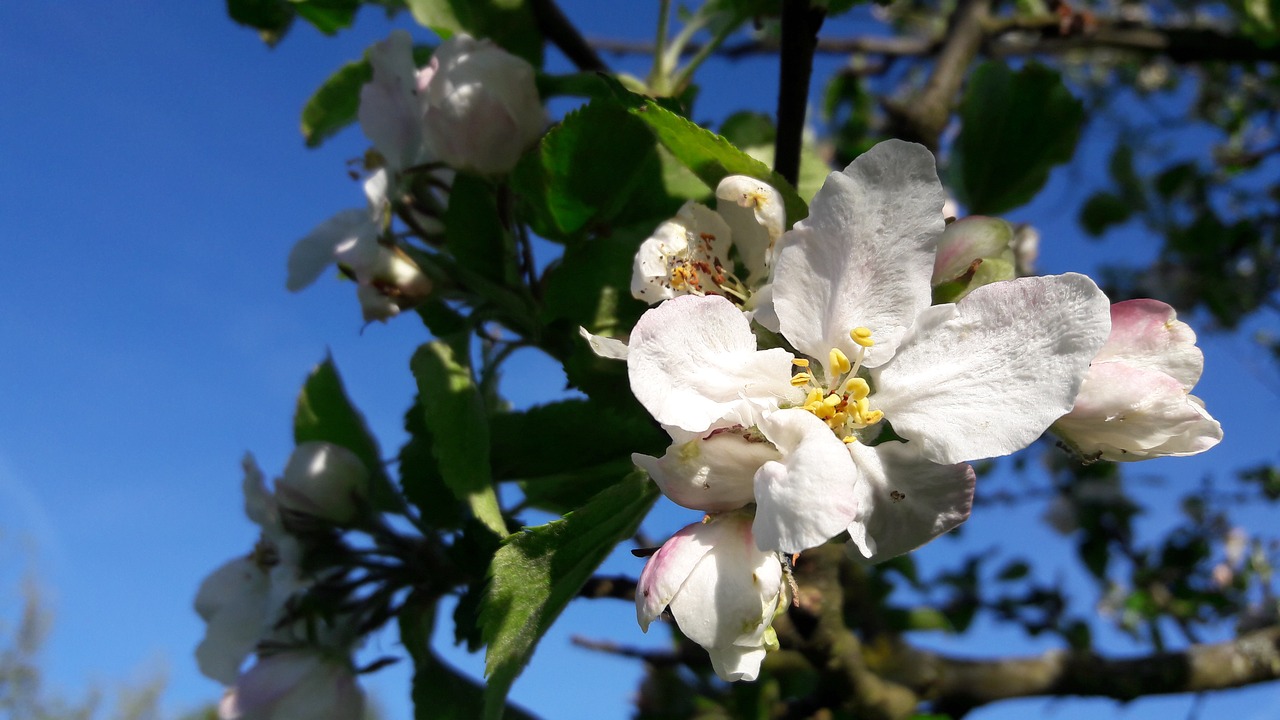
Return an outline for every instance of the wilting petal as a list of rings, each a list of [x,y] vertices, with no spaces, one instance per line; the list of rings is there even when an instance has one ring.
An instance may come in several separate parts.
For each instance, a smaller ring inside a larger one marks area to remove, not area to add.
[[[782,334],[801,352],[820,362],[836,347],[852,358],[858,350],[848,333],[856,327],[870,327],[876,344],[864,364],[873,368],[887,361],[917,314],[931,303],[931,278],[937,241],[944,227],[941,209],[945,199],[932,154],[922,146],[890,139],[870,149],[840,173],[831,173],[811,204],[810,215],[780,239],[773,276],[774,302]]]
[[[1005,455],[1025,447],[1072,407],[1089,363],[1109,333],[1108,300],[1090,279],[1077,273],[1058,276],[1019,279],[980,287],[957,304],[932,307],[922,313],[890,363],[872,372],[876,390],[871,402],[917,454],[941,464]]]
[[[297,292],[314,282],[328,266],[334,263],[338,256],[344,249],[376,243],[378,229],[371,220],[369,211],[364,209],[343,210],[322,223],[293,246],[288,259],[288,277],[286,283],[287,290]]]
[[[1112,329],[1109,337],[1095,359],[1095,363],[1122,361],[1131,366],[1153,370],[1172,377],[1182,384],[1184,391],[1190,391],[1198,381],[1203,369],[1203,354],[1196,345],[1196,334],[1187,324],[1176,319],[1176,311],[1166,303],[1151,299],[1136,299],[1117,303],[1111,306]]]
[[[752,284],[766,279],[772,260],[773,246],[785,229],[785,208],[781,193],[766,183],[743,175],[731,175],[721,180],[716,189],[717,211],[732,231],[733,243],[748,273],[747,278]]]
[[[861,477],[871,489],[871,502],[855,524],[861,528],[850,527],[850,536],[865,538],[856,544],[864,557],[873,562],[880,562],[913,550],[964,522],[970,515],[976,479],[973,469],[968,464],[940,465],[922,459],[901,443],[885,442],[873,448],[858,444],[850,445],[851,455]]]
[[[754,501],[753,477],[762,464],[782,457],[775,447],[762,439],[749,438],[738,432],[728,430],[714,433],[706,439],[695,437],[687,441],[675,441],[661,459],[639,454],[632,454],[633,462],[646,471],[668,498],[684,507],[711,512],[720,512],[739,508]]]
[[[754,489],[757,507],[753,533],[760,548],[791,554],[821,545],[845,530],[858,515],[860,510],[856,488],[858,474],[845,446],[822,420],[801,408],[776,411],[761,422],[760,429],[782,454],[780,461],[766,462],[755,475]]]
[[[631,388],[636,397],[659,423],[697,433],[717,427],[755,425],[761,416],[776,407],[781,399],[797,399],[798,391],[790,385],[791,354],[781,349],[756,351],[756,340],[744,315],[726,299],[716,296],[681,296],[648,310],[637,323],[630,337],[628,363]]]

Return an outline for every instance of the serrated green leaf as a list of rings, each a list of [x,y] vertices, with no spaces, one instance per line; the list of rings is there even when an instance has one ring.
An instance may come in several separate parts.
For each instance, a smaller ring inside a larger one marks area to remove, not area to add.
[[[301,117],[301,129],[307,147],[318,147],[326,140],[356,120],[359,104],[360,89],[372,78],[372,68],[366,60],[344,64],[320,86],[304,106]]]
[[[556,521],[511,535],[496,554],[489,571],[490,585],[482,604],[481,621],[487,646],[486,660],[485,718],[490,720],[500,717],[508,690],[533,653],[535,645],[617,543],[633,535],[659,493],[643,473],[633,473],[617,485],[596,495],[586,506]]]
[[[542,38],[530,3],[525,0],[405,0],[416,21],[445,39],[459,33],[465,33],[477,38],[488,38],[510,52],[527,60],[537,68],[542,63]]]
[[[360,458],[370,472],[370,500],[376,510],[395,510],[399,508],[399,496],[386,472],[377,441],[368,430],[365,420],[349,399],[332,358],[327,358],[310,373],[297,400],[294,421],[294,439],[297,444],[314,441],[328,442],[348,449]]]
[[[1015,72],[1002,62],[990,61],[980,66],[970,78],[960,106],[961,129],[955,148],[953,185],[962,203],[974,214],[998,214],[1025,204],[1042,188],[1053,166],[1071,160],[1084,118],[1083,105],[1066,88],[1057,72],[1034,62]]]
[[[608,78],[615,95],[631,113],[645,122],[654,133],[658,141],[711,188],[715,188],[725,176],[737,174],[749,176],[767,182],[778,190],[784,198],[788,225],[807,216],[808,208],[795,189],[786,180],[759,161],[735,147],[726,139],[663,107],[653,99],[630,92],[619,83]]]
[[[401,448],[398,465],[401,485],[405,498],[417,508],[424,524],[429,528],[447,529],[459,527],[464,519],[464,511],[440,474],[433,450],[432,437],[425,424],[423,408],[417,398],[405,415],[404,426],[411,439]]]
[[[474,273],[501,284],[512,284],[517,280],[512,239],[504,228],[495,188],[484,179],[467,173],[459,173],[455,176],[449,195],[449,204],[443,221],[448,230],[445,236],[448,249],[459,264]]]
[[[652,232],[657,225],[645,224],[615,229],[609,236],[572,244],[566,248],[562,262],[546,274],[543,317],[547,322],[562,318],[596,333],[614,334],[628,332],[647,306],[631,296],[630,287],[633,260],[638,247]]]
[[[468,336],[464,334],[445,340],[437,340],[421,345],[412,358],[410,365],[418,387],[424,422],[434,441],[432,449],[442,478],[458,499],[468,503],[475,517],[501,537],[506,535],[507,531],[490,476],[489,449],[489,428],[482,399],[471,375],[466,353]]]
[[[512,175],[512,188],[524,200],[539,233],[549,239],[565,241],[585,230],[611,222],[632,199],[633,191],[652,192],[661,187],[661,169],[655,154],[655,139],[646,127],[612,100],[594,101],[570,114],[542,138],[537,148],[524,156]]]

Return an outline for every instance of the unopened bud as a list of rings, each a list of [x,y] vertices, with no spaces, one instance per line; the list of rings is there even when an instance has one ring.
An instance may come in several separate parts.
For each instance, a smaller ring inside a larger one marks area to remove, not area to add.
[[[349,525],[357,516],[368,493],[369,473],[365,465],[355,454],[343,447],[323,442],[308,442],[299,445],[290,457],[282,477],[276,483],[276,498],[282,508],[323,519],[338,525]]]

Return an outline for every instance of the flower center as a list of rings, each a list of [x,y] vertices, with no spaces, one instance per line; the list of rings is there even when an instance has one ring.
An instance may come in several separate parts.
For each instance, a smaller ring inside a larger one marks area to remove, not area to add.
[[[819,385],[809,371],[809,360],[799,359],[792,361],[799,370],[791,377],[791,385],[809,389],[802,407],[821,419],[847,444],[859,441],[860,431],[883,420],[883,412],[870,407],[870,387],[866,379],[857,375],[874,341],[870,329],[858,326],[849,333],[858,348],[857,356],[852,360],[840,349],[832,348],[829,353],[827,366],[828,382],[826,387]]]
[[[700,296],[711,294],[722,295],[739,305],[745,301],[749,293],[744,285],[715,253],[714,246],[717,238],[714,234],[703,232],[696,235],[692,232],[687,232],[688,244],[684,249],[674,249],[664,244],[659,249],[668,271],[666,281],[662,283],[676,292]]]

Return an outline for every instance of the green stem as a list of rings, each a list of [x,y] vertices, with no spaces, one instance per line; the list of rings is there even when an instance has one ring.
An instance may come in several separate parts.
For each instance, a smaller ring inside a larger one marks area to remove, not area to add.
[[[652,88],[661,80],[666,78],[668,71],[668,67],[666,63],[665,51],[669,29],[670,5],[670,0],[659,0],[659,17],[653,52],[653,64],[646,83]]]
[[[673,93],[680,93],[691,80],[693,74],[700,65],[717,50],[724,42],[741,25],[742,19],[737,19],[733,22],[726,24],[720,31],[713,36],[712,40],[698,49],[684,69],[680,71],[672,85]]]

